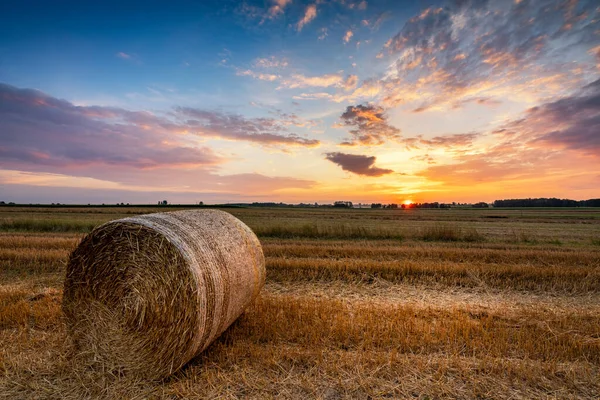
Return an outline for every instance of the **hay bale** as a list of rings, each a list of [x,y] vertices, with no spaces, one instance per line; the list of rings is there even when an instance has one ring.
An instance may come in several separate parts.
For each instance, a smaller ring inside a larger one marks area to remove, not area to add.
[[[69,331],[79,354],[102,364],[102,368],[154,379],[166,377],[179,369],[191,359],[200,353],[238,318],[245,308],[258,294],[265,281],[265,265],[261,245],[254,233],[242,222],[226,212],[215,210],[193,210],[152,214],[117,220],[99,226],[86,236],[70,256],[64,288],[63,308]]]

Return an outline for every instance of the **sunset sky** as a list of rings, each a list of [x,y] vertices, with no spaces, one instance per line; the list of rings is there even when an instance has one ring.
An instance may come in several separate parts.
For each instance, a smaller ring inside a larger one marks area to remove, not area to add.
[[[600,198],[600,4],[596,1],[482,1],[319,0],[197,1],[7,1],[0,2],[0,200],[28,203],[154,203],[165,198],[171,203],[276,201],[281,202],[329,202],[336,201],[400,203],[406,201],[472,202],[525,197]]]

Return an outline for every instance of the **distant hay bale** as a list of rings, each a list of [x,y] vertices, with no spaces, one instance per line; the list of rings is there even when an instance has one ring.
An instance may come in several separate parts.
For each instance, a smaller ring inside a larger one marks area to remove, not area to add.
[[[254,233],[242,222],[226,212],[215,210],[192,210],[152,214],[117,220],[99,226],[86,236],[70,256],[64,288],[63,307],[69,331],[79,354],[109,370],[154,379],[166,377],[176,371],[206,348],[239,317],[245,308],[258,294],[264,284],[265,266],[261,245]]]

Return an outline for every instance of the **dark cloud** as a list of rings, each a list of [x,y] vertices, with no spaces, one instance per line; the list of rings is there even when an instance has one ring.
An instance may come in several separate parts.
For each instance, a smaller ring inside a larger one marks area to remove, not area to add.
[[[381,107],[369,104],[365,105],[360,104],[355,106],[348,106],[346,110],[340,117],[344,126],[351,127],[350,133],[352,136],[352,140],[343,142],[342,145],[350,146],[363,145],[379,145],[384,144],[387,140],[399,141],[401,138],[400,130],[388,124],[387,117],[383,108]]]
[[[375,167],[376,157],[371,156],[347,154],[339,152],[326,153],[326,159],[340,166],[343,170],[364,176],[377,177],[393,173],[393,170]]]

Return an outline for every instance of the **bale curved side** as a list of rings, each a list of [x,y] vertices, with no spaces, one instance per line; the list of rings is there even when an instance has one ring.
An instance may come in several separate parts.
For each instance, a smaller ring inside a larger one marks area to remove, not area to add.
[[[101,363],[104,368],[132,373],[150,378],[161,378],[170,375],[207,347],[235,320],[258,294],[264,284],[265,274],[264,256],[258,239],[248,227],[230,214],[216,210],[191,210],[146,215],[109,222],[94,229],[72,253],[68,263],[64,290],[63,307],[68,327],[79,353]]]

